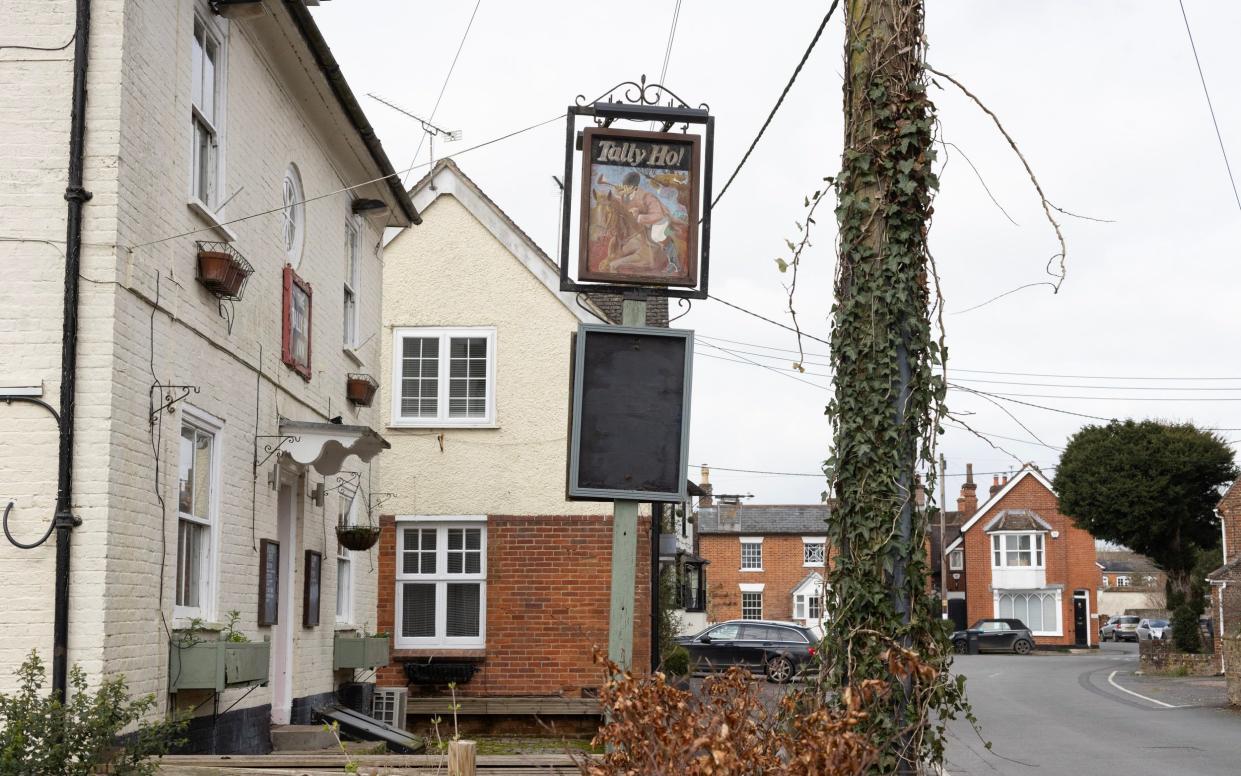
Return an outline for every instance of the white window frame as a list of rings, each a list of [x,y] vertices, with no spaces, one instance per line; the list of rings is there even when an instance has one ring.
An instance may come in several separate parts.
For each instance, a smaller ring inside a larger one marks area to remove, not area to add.
[[[354,587],[355,578],[353,552],[337,541],[336,617],[336,625],[353,625],[354,601],[355,596]],[[355,493],[343,515],[347,525],[357,525],[360,491]]]
[[[1022,569],[1045,569],[1046,558],[1044,533],[1023,531],[1021,532],[995,532],[991,534],[991,563],[993,569],[1003,568]],[[1008,565],[1008,552],[1029,553],[1031,557],[1031,565]],[[1030,550],[1022,550],[1018,548],[1020,537],[1032,537]],[[1010,538],[1013,546],[1010,550]]]
[[[740,557],[739,570],[743,572],[763,572],[763,568],[762,537],[741,537],[739,542],[740,548]],[[747,546],[752,547],[757,546],[758,558],[758,566],[746,566],[746,550]]]
[[[179,451],[182,427],[189,426],[212,436],[212,449],[210,459],[208,520],[204,522],[195,516],[182,514],[179,509],[179,493],[177,497],[177,529],[179,534],[181,519],[187,519],[207,526],[207,545],[203,552],[205,556],[202,567],[204,578],[199,580],[199,599],[201,603],[198,607],[182,606],[175,603],[176,580],[180,574],[180,560],[176,542],[173,546],[174,560],[172,566],[174,575],[174,619],[187,619],[198,618],[209,621],[215,617],[218,580],[220,533],[220,500],[224,421],[191,405],[183,404],[181,423],[176,437]]]
[[[484,648],[486,640],[488,530],[485,516],[442,516],[428,517],[402,516],[397,518],[395,574],[396,582],[393,628],[396,649],[447,648]],[[432,637],[406,637],[402,635],[403,594],[404,583],[434,583],[436,587],[436,635]],[[479,635],[475,637],[447,637],[447,584],[457,582],[477,582],[479,586]],[[447,574],[447,531],[454,528],[469,529],[480,529],[480,572],[476,574]],[[436,528],[436,572],[431,574],[408,574],[403,571],[404,532],[409,529]]]
[[[998,590],[993,592],[993,605],[994,617],[998,619],[1022,619],[1023,624],[1031,628],[1032,635],[1037,636],[1058,637],[1063,635],[1064,626],[1063,599],[1062,590],[1015,590]],[[1000,599],[1004,596],[1027,596],[1052,597],[1055,603],[1056,623],[1056,630],[1035,630],[1031,627],[1029,622],[1015,614],[1007,615],[1000,614]]]
[[[362,258],[361,251],[361,226],[358,217],[352,215],[346,220],[345,231],[346,239],[345,266],[342,302],[342,337],[343,349],[353,351],[359,344],[360,270]],[[352,299],[352,310],[344,300]]]
[[[827,557],[826,550],[826,536],[803,536],[803,567],[812,568],[823,568]],[[820,549],[820,558],[817,562],[809,559],[810,551],[809,547],[814,545],[818,545]]]
[[[956,549],[948,553],[948,569],[951,571],[962,571],[964,563],[964,554],[962,549]]]
[[[203,4],[192,13],[191,30],[191,57],[198,28],[202,28],[204,40],[210,39],[217,49],[214,73],[214,119],[208,119],[194,102],[192,82],[188,100],[191,110],[191,123],[189,137],[190,174],[188,178],[188,200],[190,205],[214,222],[220,210],[218,203],[225,188],[225,166],[226,84],[228,30],[227,21],[218,19]],[[210,166],[211,179],[207,181],[208,196],[205,202],[199,195],[198,166],[196,162],[197,145],[195,135],[195,125],[200,122],[207,128],[214,140],[214,164]],[[191,62],[191,80],[195,67]]]
[[[496,427],[496,393],[497,333],[495,327],[394,327],[392,336],[391,390],[390,427],[431,428]],[[486,412],[484,417],[476,418],[449,417],[449,393],[450,343],[453,338],[483,338],[487,339],[487,392],[485,404]],[[405,416],[400,413],[403,388],[402,373],[403,341],[409,338],[440,338],[438,373],[437,414],[434,418]]]
[[[740,596],[740,607],[741,615],[740,619],[753,621],[763,619],[763,590],[750,590],[742,589]],[[750,617],[746,615],[747,608],[746,601],[746,596],[757,596],[758,604],[758,615],[755,617]]]
[[[1126,575],[1116,575],[1116,587],[1130,587],[1132,584],[1132,580],[1130,576]]]

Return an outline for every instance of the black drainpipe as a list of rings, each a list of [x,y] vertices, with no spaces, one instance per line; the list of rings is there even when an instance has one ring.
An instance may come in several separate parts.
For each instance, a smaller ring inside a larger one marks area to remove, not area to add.
[[[77,0],[68,182],[64,196],[67,203],[67,224],[60,396],[58,494],[54,522],[57,546],[56,551],[52,686],[53,696],[63,701],[66,696],[69,605],[70,543],[72,529],[82,522],[72,514],[72,457],[73,453],[79,282],[83,204],[93,196],[83,188],[83,170],[90,0]]]

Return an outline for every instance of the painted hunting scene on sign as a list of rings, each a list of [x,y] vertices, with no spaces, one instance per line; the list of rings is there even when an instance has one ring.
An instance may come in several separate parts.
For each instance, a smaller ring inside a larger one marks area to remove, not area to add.
[[[622,283],[679,286],[694,286],[697,272],[698,136],[591,128],[583,133],[583,193],[579,272],[580,279]]]

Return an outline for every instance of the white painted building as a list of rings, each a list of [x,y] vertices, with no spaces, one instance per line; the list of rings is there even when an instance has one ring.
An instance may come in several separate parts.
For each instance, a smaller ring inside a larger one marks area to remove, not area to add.
[[[93,195],[83,208],[71,506],[82,525],[72,532],[67,656],[93,679],[124,673],[134,693],[154,693],[168,705],[201,705],[191,737],[199,748],[262,750],[269,723],[296,720],[353,674],[333,669],[333,637],[338,630],[372,628],[375,621],[375,552],[339,553],[333,530],[343,505],[340,477],[372,491],[366,463],[323,441],[332,437],[371,458],[381,446],[379,408],[357,406],[345,398],[348,373],[381,374],[382,229],[418,221],[417,213],[339,72],[306,7],[297,1],[249,3],[250,18],[222,18],[206,0],[93,0],[87,50],[84,187]],[[66,228],[66,189],[76,5],[70,0],[10,0],[4,4],[3,42],[41,49],[0,49],[0,446],[0,507],[13,503],[8,527],[20,542],[39,538],[52,516],[57,498],[58,438],[52,415],[29,401],[2,402],[15,393],[59,407]],[[0,540],[0,691],[12,688],[13,670],[33,647],[51,662],[55,536],[35,549],[22,550]],[[212,698],[201,691],[170,694],[170,645],[195,617],[207,623],[196,639],[215,639],[230,610],[240,612],[238,627],[251,641],[271,643],[268,685],[224,690],[218,709],[237,706],[212,724]],[[200,278],[199,251],[205,247],[242,256],[253,269],[238,300],[221,300]],[[260,543],[279,541],[277,624],[259,624]],[[318,625],[303,609],[307,551],[321,554]]]

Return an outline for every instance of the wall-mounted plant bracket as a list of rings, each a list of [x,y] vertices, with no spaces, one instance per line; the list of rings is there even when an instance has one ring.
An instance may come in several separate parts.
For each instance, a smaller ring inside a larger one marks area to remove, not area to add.
[[[154,425],[160,412],[167,410],[170,414],[175,411],[175,405],[185,399],[191,394],[200,394],[200,386],[190,385],[166,384],[155,383],[150,387],[149,404],[150,409],[149,416],[149,425]],[[162,403],[157,408],[155,405],[159,393],[163,394]]]

